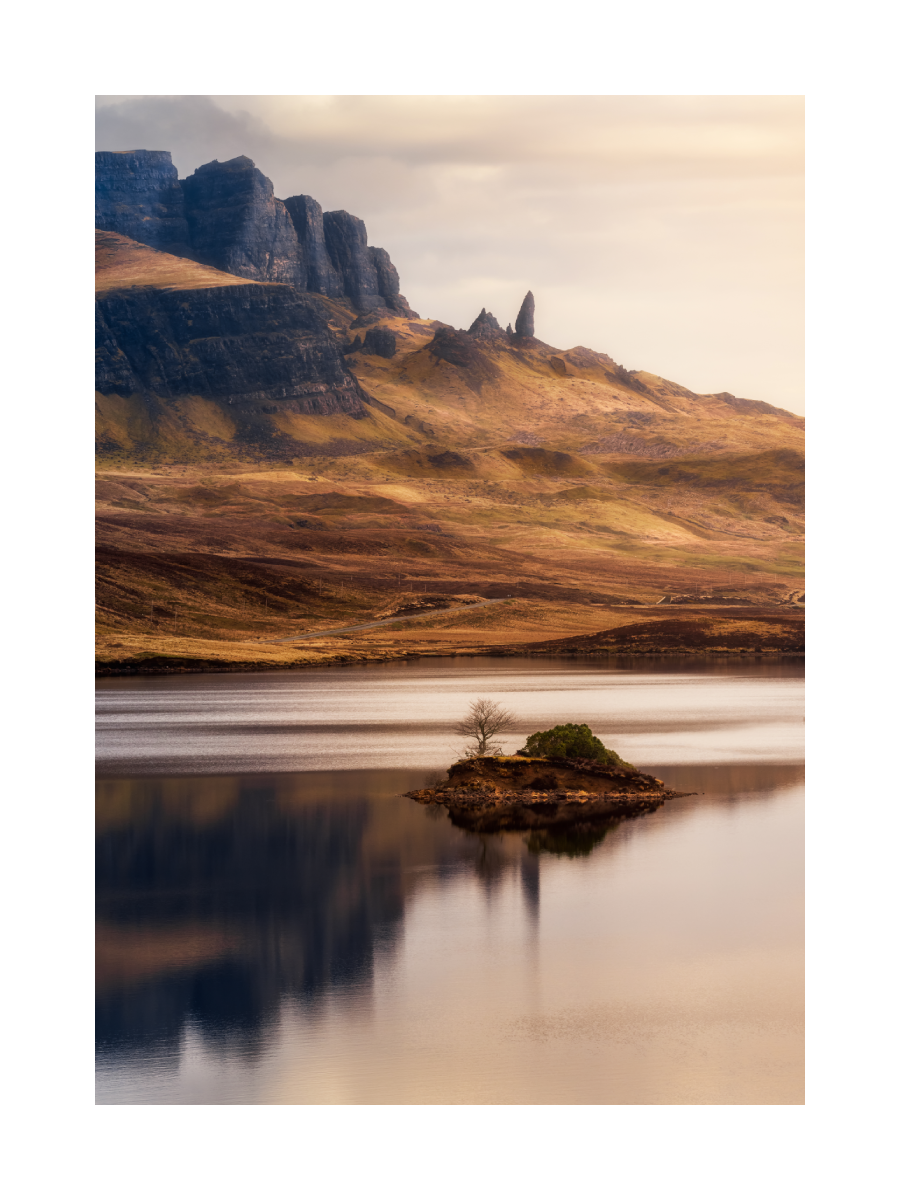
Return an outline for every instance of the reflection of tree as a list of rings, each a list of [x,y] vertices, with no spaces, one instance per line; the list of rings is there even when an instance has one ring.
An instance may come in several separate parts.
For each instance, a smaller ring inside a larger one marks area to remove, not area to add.
[[[502,882],[509,873],[511,865],[511,850],[515,856],[522,851],[520,840],[474,833],[469,833],[466,840],[474,873],[480,885],[483,896],[490,903]]]
[[[540,862],[537,855],[529,853],[522,858],[520,865],[520,878],[524,902],[532,925],[536,926],[539,914],[540,896]]]
[[[644,826],[642,821],[583,829],[478,834],[455,826],[442,806],[421,806],[402,798],[403,792],[424,783],[424,773],[326,772],[316,775],[100,781],[97,848],[98,904],[98,1037],[102,1051],[118,1056],[133,1052],[176,1063],[187,1023],[211,1046],[253,1054],[262,1048],[287,996],[316,1006],[333,986],[352,986],[363,993],[373,977],[376,945],[389,947],[399,931],[407,900],[421,880],[457,880],[460,866],[480,883],[487,901],[511,875],[516,879],[531,926],[536,927],[540,902],[540,855],[584,857],[604,843],[601,854],[611,854]],[[729,805],[753,796],[762,801],[801,778],[801,767],[755,766],[673,768],[659,776],[696,795],[669,801],[650,821],[678,819],[702,804]]]
[[[581,827],[559,830],[537,830],[530,833],[526,842],[529,853],[535,855],[546,853],[565,856],[571,858],[588,856],[604,839],[610,831],[618,826],[619,822],[610,822],[599,826]]]

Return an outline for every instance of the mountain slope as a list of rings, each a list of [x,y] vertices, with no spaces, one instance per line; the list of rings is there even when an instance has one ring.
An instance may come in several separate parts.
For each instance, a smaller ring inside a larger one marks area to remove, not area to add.
[[[803,422],[791,413],[728,394],[698,395],[653,373],[627,371],[606,354],[583,347],[561,350],[539,341],[540,301],[506,331],[484,310],[465,331],[388,308],[235,275],[109,232],[97,232],[98,391],[98,653],[104,670],[295,665],[304,662],[390,658],[415,653],[526,649],[589,653],[703,650],[796,652],[803,591]],[[292,645],[271,641],[397,613],[398,626]],[[509,598],[509,603],[441,618],[440,610],[475,596]],[[435,617],[404,627],[402,617],[425,604]]]

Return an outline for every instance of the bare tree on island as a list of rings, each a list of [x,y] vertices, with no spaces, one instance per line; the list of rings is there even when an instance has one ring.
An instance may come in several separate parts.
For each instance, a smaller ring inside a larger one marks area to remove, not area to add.
[[[471,739],[473,744],[466,747],[465,756],[471,758],[502,753],[502,746],[491,739],[510,728],[516,721],[515,715],[504,709],[494,701],[486,698],[479,698],[472,702],[466,715],[453,729],[456,734]]]

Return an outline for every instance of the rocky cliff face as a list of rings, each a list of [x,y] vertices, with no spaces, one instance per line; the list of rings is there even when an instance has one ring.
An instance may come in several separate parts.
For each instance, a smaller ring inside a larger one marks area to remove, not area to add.
[[[439,362],[444,361],[458,368],[462,373],[468,386],[480,395],[485,384],[496,382],[500,377],[500,372],[487,351],[479,344],[479,340],[468,332],[443,326],[437,328],[433,339],[424,349]]]
[[[367,331],[362,347],[363,353],[376,355],[388,359],[393,358],[397,351],[397,341],[396,336],[389,328],[377,327]]]
[[[300,195],[288,198],[284,203],[293,224],[306,264],[306,286],[308,290],[334,298],[340,298],[345,294],[341,275],[335,268],[326,246],[322,208],[311,196]]]
[[[378,274],[367,245],[367,236],[364,222],[344,210],[324,213],[324,228],[326,243],[332,261],[340,272],[343,282],[344,292],[362,313],[380,307],[386,307],[384,297],[378,292]]]
[[[98,152],[95,157],[95,227],[119,233],[157,249],[190,257],[188,225],[185,217],[183,193],[169,151],[138,150],[125,152]]]
[[[418,315],[411,310],[405,296],[401,295],[399,290],[400,284],[398,272],[391,262],[389,254],[383,248],[371,247],[369,252],[377,274],[378,291],[384,299],[385,306],[389,309],[407,317],[414,317]]]
[[[291,284],[295,288],[350,302],[361,313],[384,309],[406,316],[415,316],[400,291],[399,275],[385,250],[368,246],[365,222],[343,210],[326,214],[312,197],[301,195],[283,201],[275,197],[272,183],[247,156],[203,165],[181,182],[168,152],[139,150],[119,153],[101,152],[96,155],[96,227],[254,281]]]
[[[329,330],[318,300],[281,285],[249,285],[173,291],[139,287],[107,292],[96,301],[96,387],[103,395],[140,393],[167,398],[191,395],[210,398],[226,406],[245,439],[271,435],[270,415],[278,413],[326,414],[345,413],[362,417],[366,414],[359,386],[344,364],[340,345]]]
[[[223,163],[215,161],[199,168],[182,183],[191,245],[198,260],[226,272],[262,282],[289,283],[305,291],[307,283],[305,262],[292,220],[283,203],[275,198],[273,185],[248,158],[242,156]]]

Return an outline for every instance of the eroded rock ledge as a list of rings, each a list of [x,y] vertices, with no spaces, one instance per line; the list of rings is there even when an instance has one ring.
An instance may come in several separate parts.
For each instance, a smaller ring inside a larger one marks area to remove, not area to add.
[[[636,771],[599,765],[587,759],[543,759],[514,756],[477,758],[456,763],[448,770],[448,779],[435,787],[406,793],[420,804],[444,804],[455,825],[478,832],[490,832],[541,829],[557,830],[590,826],[654,811],[668,798],[682,794],[667,788],[662,781]]]

